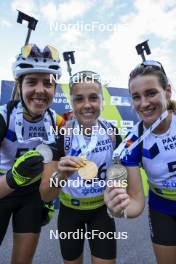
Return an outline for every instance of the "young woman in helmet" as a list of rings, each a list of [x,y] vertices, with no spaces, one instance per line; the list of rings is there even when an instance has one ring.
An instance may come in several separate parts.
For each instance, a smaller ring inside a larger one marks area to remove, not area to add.
[[[116,128],[112,127],[110,123],[104,120],[100,119],[100,116],[103,104],[103,97],[102,86],[99,75],[90,71],[84,71],[73,75],[70,81],[70,93],[74,116],[72,122],[69,122],[69,128],[73,129],[70,136],[66,133],[63,140],[62,132],[54,154],[55,161],[60,157],[61,142],[64,141],[63,146],[66,156],[61,158],[58,164],[56,161],[56,167],[52,168],[51,164],[47,164],[44,171],[40,188],[42,198],[47,201],[51,200],[60,193],[60,208],[58,222],[58,229],[60,234],[66,234],[66,239],[60,239],[61,252],[65,263],[77,264],[83,263],[83,250],[85,238],[89,242],[92,258],[92,263],[97,264],[115,264],[116,250],[115,225],[114,220],[108,216],[104,202],[103,195],[106,183],[106,174],[107,168],[111,165],[113,148],[117,147],[121,141],[121,139]],[[53,188],[49,187],[49,178],[54,170],[59,170],[59,175],[52,176],[61,183],[61,179],[67,180],[66,185],[61,191],[53,186]],[[81,166],[86,176],[82,179],[78,170]],[[89,179],[92,170],[95,174],[97,180]],[[74,240],[74,235],[69,235],[77,232],[78,237]],[[87,163],[93,167],[88,168],[84,167]],[[104,239],[101,239],[100,235],[104,235]],[[80,134],[78,136],[78,130],[80,130]],[[86,161],[82,156],[86,156]]]
[[[27,264],[31,263],[37,244],[41,227],[43,203],[41,200],[39,192],[39,175],[42,170],[42,158],[36,151],[26,152],[34,149],[43,142],[50,144],[56,140],[50,132],[50,125],[55,126],[57,121],[58,126],[63,124],[63,119],[52,110],[49,107],[55,94],[56,84],[54,81],[50,82],[50,73],[60,78],[61,72],[58,54],[56,49],[48,45],[42,51],[35,45],[29,44],[23,47],[14,64],[13,69],[15,80],[20,96],[20,100],[14,104],[11,110],[8,127],[0,141],[0,168],[1,172],[0,181],[0,244],[1,244],[5,235],[11,217],[12,215],[13,235],[13,243],[12,264],[21,263]],[[0,107],[0,123],[1,131],[6,129],[8,103]]]

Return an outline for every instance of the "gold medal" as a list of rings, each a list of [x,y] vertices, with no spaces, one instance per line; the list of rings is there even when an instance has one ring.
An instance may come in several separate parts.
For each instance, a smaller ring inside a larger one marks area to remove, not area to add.
[[[91,180],[97,176],[98,170],[97,166],[94,162],[86,160],[85,161],[86,164],[82,167],[79,168],[78,173],[84,180]]]

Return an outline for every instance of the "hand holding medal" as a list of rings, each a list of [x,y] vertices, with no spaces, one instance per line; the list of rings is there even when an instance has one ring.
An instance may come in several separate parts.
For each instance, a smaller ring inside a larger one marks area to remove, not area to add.
[[[72,173],[75,171],[77,171],[80,177],[85,180],[90,180],[96,177],[98,170],[97,165],[93,162],[86,160],[87,159],[83,156],[76,157],[72,156],[68,156],[61,158],[60,162],[59,160],[58,168],[61,173],[67,173],[68,177],[70,173]]]
[[[120,160],[117,156],[115,159],[114,157],[113,164],[108,168],[107,173],[107,182],[108,184],[111,180],[113,182],[113,186],[116,187],[121,188],[125,188],[126,190],[127,182],[127,176],[128,176],[126,168],[120,163]],[[120,212],[120,216],[123,217],[127,218],[127,214],[125,209],[124,209]],[[113,216],[109,208],[107,208],[107,212],[110,217],[112,218]]]
[[[142,136],[135,141],[128,147],[126,147],[128,140],[130,140],[133,134],[133,132],[128,135],[125,140],[124,139],[120,145],[119,145],[117,149],[114,150],[113,155],[113,163],[109,168],[107,171],[107,178],[108,182],[110,180],[114,181],[114,187],[119,187],[124,188],[121,183],[124,183],[121,181],[127,180],[127,171],[125,167],[121,164],[120,163],[120,158],[123,159],[126,155],[130,154],[135,147],[141,142],[167,117],[168,113],[166,110],[145,132],[144,132]],[[126,210],[127,209],[125,209],[120,212],[120,216],[122,216],[127,217]],[[107,207],[107,211],[110,217],[112,217],[111,211]],[[133,129],[133,131],[137,129],[138,129],[138,123]],[[120,186],[116,186],[116,183],[120,184]],[[107,200],[106,204],[108,202],[108,198]]]
[[[85,180],[90,180],[94,179],[97,175],[98,171],[97,165],[94,162],[86,160],[87,159],[84,159],[85,163],[86,164],[78,169],[78,174]]]

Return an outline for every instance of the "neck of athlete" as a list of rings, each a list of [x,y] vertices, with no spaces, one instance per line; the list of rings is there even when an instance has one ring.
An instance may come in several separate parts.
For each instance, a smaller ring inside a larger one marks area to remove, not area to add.
[[[168,131],[169,128],[172,120],[172,112],[170,111],[168,111],[168,115],[160,124],[153,132],[156,134],[162,134]]]
[[[26,108],[23,108],[23,115],[25,119],[31,122],[36,122],[40,121],[43,117],[43,115],[38,115],[32,114],[28,111],[27,110]]]
[[[98,130],[98,123],[97,119],[94,123],[86,124],[81,124],[80,126],[84,135],[87,136],[91,136],[93,129],[94,131]]]

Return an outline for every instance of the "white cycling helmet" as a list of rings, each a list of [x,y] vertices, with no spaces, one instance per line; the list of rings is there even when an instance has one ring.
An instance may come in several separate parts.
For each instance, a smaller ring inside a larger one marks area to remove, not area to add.
[[[18,55],[15,63],[13,63],[12,68],[15,79],[18,79],[20,76],[31,73],[45,73],[52,74],[56,75],[58,79],[61,77],[61,69],[59,64],[60,60],[59,58],[58,51],[53,47],[49,45],[46,46],[42,51],[34,44],[29,44],[21,48],[21,53]]]

